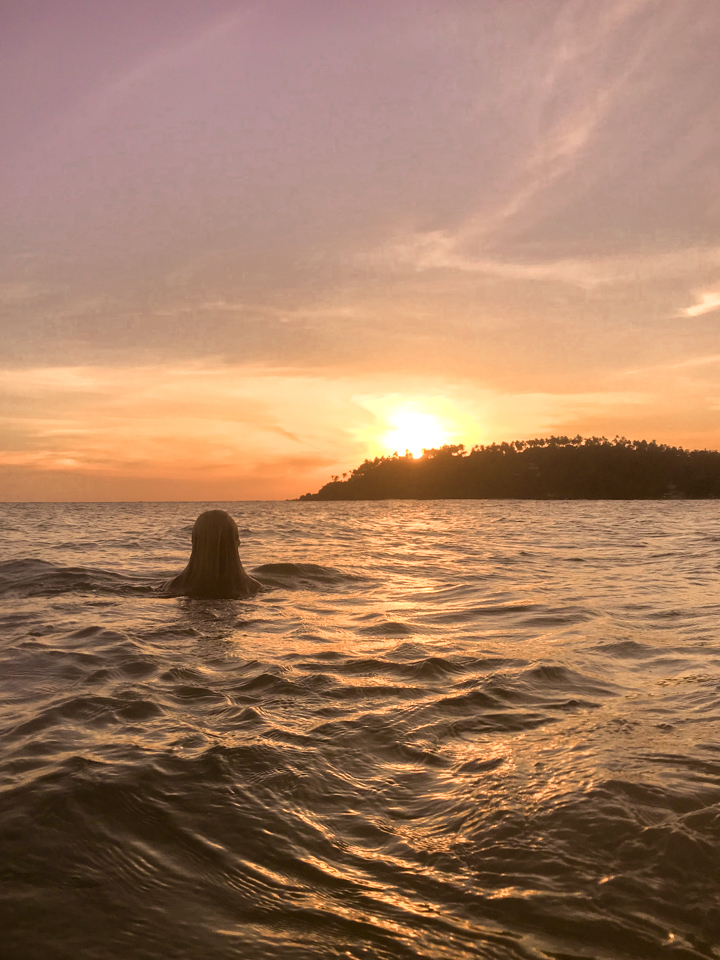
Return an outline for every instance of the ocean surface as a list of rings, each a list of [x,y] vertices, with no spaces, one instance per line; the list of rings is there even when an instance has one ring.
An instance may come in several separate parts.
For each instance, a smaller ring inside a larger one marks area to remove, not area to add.
[[[1,504],[0,510],[0,955],[6,960],[301,958],[556,958],[720,958],[720,502],[391,501],[366,503]],[[251,602],[164,599],[155,588],[186,565],[194,517],[212,505],[227,509],[239,522],[243,563],[267,588]]]

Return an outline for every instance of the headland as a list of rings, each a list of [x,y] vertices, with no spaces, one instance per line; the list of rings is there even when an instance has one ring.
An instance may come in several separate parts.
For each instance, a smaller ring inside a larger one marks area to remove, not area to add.
[[[632,441],[619,437],[613,438],[552,437],[473,446],[469,451],[462,445],[450,445],[426,450],[417,458],[408,452],[367,460],[342,478],[334,477],[316,493],[307,493],[298,499],[305,501],[415,499],[704,499],[720,497],[720,452],[711,450],[689,450],[649,441]]]

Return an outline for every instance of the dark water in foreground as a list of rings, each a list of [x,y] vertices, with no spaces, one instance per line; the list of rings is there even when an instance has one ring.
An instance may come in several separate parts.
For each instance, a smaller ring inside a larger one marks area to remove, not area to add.
[[[185,564],[192,521],[206,504],[4,505],[0,510],[0,955],[9,960],[69,958],[633,958],[720,958],[720,502],[481,502],[271,503],[225,505],[239,520],[245,565],[270,588],[257,600],[204,602],[158,598],[151,586]]]

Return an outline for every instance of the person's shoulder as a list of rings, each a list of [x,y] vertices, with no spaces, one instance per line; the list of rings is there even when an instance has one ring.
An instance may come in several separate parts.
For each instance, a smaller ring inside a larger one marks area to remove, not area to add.
[[[170,597],[183,595],[184,591],[184,582],[183,573],[173,578],[160,584],[156,589],[158,593]]]
[[[248,575],[248,586],[251,596],[254,596],[258,593],[264,591],[264,587],[259,581],[252,577]]]

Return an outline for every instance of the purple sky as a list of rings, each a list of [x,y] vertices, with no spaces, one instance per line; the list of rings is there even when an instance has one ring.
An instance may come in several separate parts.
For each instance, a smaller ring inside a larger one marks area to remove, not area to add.
[[[720,206],[719,175],[720,6],[706,1],[414,0],[286,0],[282,2],[6,0],[0,8],[0,123],[3,134],[0,252],[3,381],[0,387],[0,496],[6,499],[233,498],[293,497],[379,452],[397,410],[442,420],[448,441],[471,444],[554,433],[617,434],[693,446],[720,447]]]

